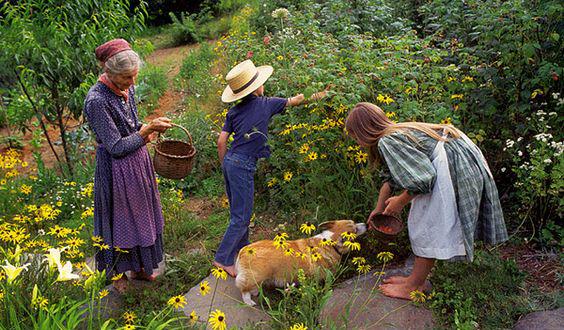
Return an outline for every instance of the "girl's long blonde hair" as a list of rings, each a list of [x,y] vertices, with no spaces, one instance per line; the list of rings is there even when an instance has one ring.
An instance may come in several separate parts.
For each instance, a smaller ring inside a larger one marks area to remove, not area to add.
[[[380,163],[380,158],[377,147],[378,142],[381,137],[400,131],[414,141],[416,140],[409,132],[411,129],[418,130],[439,141],[446,141],[439,132],[444,130],[450,137],[457,138],[461,136],[460,131],[452,125],[415,122],[411,122],[395,123],[388,118],[382,109],[372,103],[362,102],[356,105],[350,112],[347,117],[345,124],[347,132],[356,140],[364,145],[368,146],[370,159],[376,163]]]

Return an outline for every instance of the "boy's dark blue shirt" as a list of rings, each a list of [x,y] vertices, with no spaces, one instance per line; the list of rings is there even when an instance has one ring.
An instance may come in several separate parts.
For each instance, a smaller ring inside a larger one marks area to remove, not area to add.
[[[228,111],[224,125],[222,130],[229,133],[234,133],[234,140],[231,145],[230,151],[258,158],[268,158],[270,155],[270,149],[267,144],[268,126],[273,115],[284,112],[287,100],[286,98],[257,96],[252,94],[245,97],[241,102],[234,106]],[[251,134],[248,138],[245,138],[246,134]],[[258,133],[252,134],[252,133],[258,131],[263,134]]]

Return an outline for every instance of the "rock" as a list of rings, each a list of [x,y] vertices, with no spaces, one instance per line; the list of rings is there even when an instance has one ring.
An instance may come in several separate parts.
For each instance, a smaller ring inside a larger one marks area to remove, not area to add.
[[[246,326],[250,326],[254,329],[268,329],[270,317],[258,306],[251,307],[243,303],[239,289],[235,285],[235,279],[229,276],[227,280],[217,279],[211,275],[201,281],[208,281],[211,288],[211,292],[203,297],[200,293],[199,285],[192,288],[185,296],[187,304],[183,309],[184,314],[188,317],[193,310],[198,316],[200,321],[207,322],[209,312],[218,309],[225,313],[227,326],[228,328],[235,327],[241,328]],[[215,297],[213,293],[217,282]],[[213,303],[210,310],[211,301],[213,297]]]
[[[320,317],[320,321],[326,328],[349,329],[434,329],[434,323],[431,311],[405,300],[386,297],[379,293],[377,289],[381,278],[375,271],[366,275],[348,280],[340,284],[335,288],[332,296],[322,311]],[[405,276],[409,274],[412,266],[410,259],[403,268],[386,270],[386,276],[401,275]]]
[[[564,308],[560,308],[553,310],[536,312],[528,314],[523,317],[518,321],[513,329],[516,330],[527,330],[531,329],[540,330],[558,330],[564,328]]]

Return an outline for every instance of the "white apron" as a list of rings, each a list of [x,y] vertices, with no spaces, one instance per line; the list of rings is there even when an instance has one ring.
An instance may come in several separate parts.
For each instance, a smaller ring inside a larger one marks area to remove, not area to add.
[[[446,260],[458,256],[465,256],[466,252],[464,247],[462,230],[457,208],[455,193],[450,174],[446,151],[444,147],[444,141],[438,141],[432,155],[432,164],[436,172],[436,180],[431,193],[417,196],[413,199],[408,219],[408,232],[413,252],[416,256],[430,258]]]

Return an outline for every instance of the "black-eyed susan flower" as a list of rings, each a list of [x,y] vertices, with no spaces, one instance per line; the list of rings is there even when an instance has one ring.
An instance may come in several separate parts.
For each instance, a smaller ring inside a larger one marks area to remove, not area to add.
[[[295,257],[302,258],[300,259],[305,260],[306,256],[306,254],[301,252],[297,252],[293,255],[295,255]]]
[[[274,238],[273,240],[276,241],[285,241],[288,237],[289,239],[289,235],[287,233],[283,232],[281,233],[277,233]]]
[[[368,273],[371,269],[371,266],[367,264],[359,264],[357,268],[357,270],[360,274],[364,274]]]
[[[208,282],[209,281],[204,281],[200,283],[200,292],[202,296],[204,296],[208,294],[211,290],[210,286]]]
[[[311,257],[314,262],[316,262],[322,258],[322,255],[318,252],[316,252],[312,254]]]
[[[299,152],[301,154],[306,154],[309,150],[309,146],[308,144],[304,144],[300,147]]]
[[[286,250],[285,248],[284,255],[287,256],[293,256],[294,254],[294,250],[291,248],[287,248]]]
[[[224,280],[228,279],[227,278],[227,273],[224,269],[217,267],[216,267],[212,269],[212,275],[219,279],[220,278]]]
[[[245,251],[248,255],[252,256],[256,255],[256,249],[255,249],[252,247],[247,247],[246,246]]]
[[[92,236],[91,239],[94,243],[102,243],[103,241],[102,237],[98,236]]]
[[[308,221],[300,226],[300,231],[308,235],[312,232],[316,230],[316,226]]]
[[[274,187],[277,183],[279,181],[275,178],[273,178],[267,182],[267,187],[272,188],[270,187]]]
[[[313,151],[312,151],[308,154],[307,159],[307,160],[312,161],[316,160],[318,157],[318,156],[317,152]]]
[[[274,240],[273,243],[276,249],[280,249],[284,250],[288,247],[288,243],[284,240]]]
[[[197,322],[199,317],[198,316],[194,310],[190,313],[189,317],[189,321],[191,325],[193,325]]]
[[[337,244],[336,242],[331,239],[327,238],[322,238],[319,244],[319,245],[323,247],[328,246],[333,246]]]
[[[126,324],[130,324],[133,323],[136,318],[136,314],[132,311],[127,311],[122,314],[122,318],[123,318]]]
[[[123,273],[121,273],[114,275],[111,279],[112,281],[116,281],[122,278],[123,277]]]
[[[124,330],[133,330],[135,329],[135,325],[131,324],[127,324],[124,326]]]
[[[212,327],[213,330],[225,330],[227,327],[226,319],[225,314],[221,311],[217,309],[215,311],[210,314],[209,322]]]
[[[418,290],[415,290],[410,292],[410,299],[415,302],[417,303],[421,303],[425,302],[427,297],[426,297],[425,293],[422,292]]]
[[[349,240],[355,240],[357,236],[356,233],[350,232],[349,231],[341,233],[341,237],[344,239]]]
[[[129,251],[122,249],[119,247],[114,247],[115,251],[120,253],[127,254],[129,253]]]
[[[345,241],[343,244],[344,247],[348,248],[353,251],[359,251],[361,248],[360,243],[356,242],[349,241]]]
[[[358,266],[359,265],[364,264],[366,263],[366,259],[363,257],[354,257],[352,260],[352,262],[353,264]]]
[[[381,261],[384,262],[388,262],[392,260],[394,255],[392,254],[394,253],[389,252],[385,251],[387,252],[381,252],[377,254],[377,258]]]
[[[302,323],[296,323],[298,324],[294,324],[292,327],[291,326],[289,330],[306,330],[309,328]]]
[[[292,177],[293,177],[293,173],[289,171],[285,171],[287,172],[284,172],[284,181],[288,182],[291,181]]]
[[[176,309],[183,308],[186,304],[187,303],[184,296],[180,295],[178,295],[169,299],[167,303],[169,305]]]

